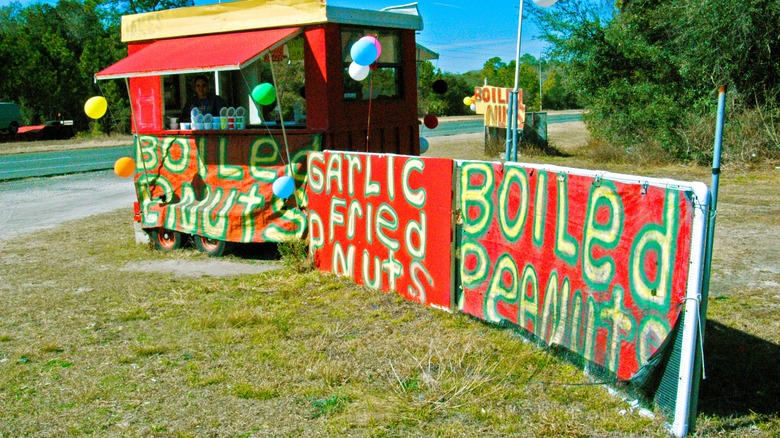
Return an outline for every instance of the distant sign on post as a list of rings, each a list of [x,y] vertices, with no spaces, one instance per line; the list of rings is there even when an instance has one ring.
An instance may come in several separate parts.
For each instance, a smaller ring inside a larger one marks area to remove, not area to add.
[[[475,87],[474,96],[475,109],[476,113],[484,115],[484,127],[507,128],[507,108],[512,88],[508,88],[489,86],[483,86],[481,87]],[[518,118],[518,128],[522,129],[525,119],[525,108],[522,98],[522,90],[518,90],[518,99],[519,103]]]

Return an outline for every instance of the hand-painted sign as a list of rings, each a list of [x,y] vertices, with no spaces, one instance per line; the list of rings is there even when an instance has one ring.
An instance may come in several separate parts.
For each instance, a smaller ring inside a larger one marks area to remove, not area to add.
[[[350,277],[357,283],[376,289],[397,292],[407,299],[447,310],[451,308],[452,204],[452,160],[393,155],[384,155],[327,151],[309,154],[308,208],[310,246],[317,268]]]
[[[474,96],[475,110],[477,114],[484,114],[484,126],[491,127],[507,128],[507,110],[512,88],[506,88],[490,86],[483,86],[481,87],[475,87]],[[522,90],[518,90],[518,128],[522,129],[525,119],[525,106],[522,102]]]
[[[320,150],[320,136],[306,137],[290,137],[290,155],[293,165],[287,165],[285,148],[270,136],[231,136],[230,140],[219,136],[197,136],[193,137],[169,136],[164,137],[141,135],[136,140],[136,188],[141,206],[142,226],[146,228],[164,228],[230,242],[244,242],[283,241],[289,236],[302,237],[307,222],[299,206],[304,200],[305,164],[307,152]],[[287,201],[273,195],[272,184],[277,178],[284,175],[294,176],[297,190]]]
[[[462,224],[459,228],[459,268],[462,291],[458,303],[461,311],[493,323],[507,322],[521,328],[548,345],[559,345],[615,374],[618,379],[630,379],[643,366],[671,332],[679,316],[689,288],[689,270],[695,197],[691,188],[668,187],[661,182],[609,178],[594,172],[482,162],[459,162],[459,208]]]

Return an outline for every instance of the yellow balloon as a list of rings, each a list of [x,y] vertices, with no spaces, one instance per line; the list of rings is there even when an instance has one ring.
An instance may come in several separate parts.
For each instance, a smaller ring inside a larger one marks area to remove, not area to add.
[[[120,177],[125,178],[130,176],[134,174],[135,168],[135,163],[133,159],[128,157],[122,157],[115,162],[114,169],[115,173]]]
[[[102,117],[105,113],[107,109],[107,102],[105,98],[101,96],[94,96],[87,100],[84,106],[85,113],[92,119],[98,119]]]
[[[468,96],[463,99],[463,101],[464,105],[469,106],[473,103],[472,97]]]

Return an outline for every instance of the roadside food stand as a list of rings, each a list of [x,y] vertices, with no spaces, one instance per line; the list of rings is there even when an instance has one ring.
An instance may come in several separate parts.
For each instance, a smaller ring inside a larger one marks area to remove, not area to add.
[[[305,204],[306,152],[322,149],[420,155],[417,108],[415,31],[423,26],[416,4],[373,10],[334,7],[321,0],[248,0],[122,16],[122,40],[128,44],[128,56],[94,75],[97,80],[124,78],[129,91],[135,140],[135,182],[138,199],[136,225],[152,238],[157,249],[177,249],[187,235],[192,235],[199,250],[218,256],[229,243],[279,241],[306,233]],[[232,116],[229,127],[217,117],[193,120],[190,126],[179,122],[188,116],[181,113],[196,76],[206,74],[212,90],[227,103],[220,116]],[[381,51],[367,80],[355,81],[348,73],[351,44],[369,34],[381,42]],[[256,85],[272,83],[276,98],[271,105],[260,105],[251,97]],[[275,195],[271,185],[283,175],[294,178],[294,194],[285,200]]]

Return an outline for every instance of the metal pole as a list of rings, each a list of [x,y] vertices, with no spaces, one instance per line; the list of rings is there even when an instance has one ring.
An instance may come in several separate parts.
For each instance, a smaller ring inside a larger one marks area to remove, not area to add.
[[[540,105],[539,110],[541,113],[542,109],[542,54],[540,51],[539,62],[539,101]]]
[[[519,3],[518,29],[516,47],[516,59],[514,83],[512,94],[514,98],[514,104],[510,103],[513,113],[512,121],[516,121],[510,125],[510,119],[507,120],[507,133],[509,136],[511,131],[511,138],[513,154],[516,161],[517,144],[516,146],[517,134],[517,125],[516,120],[518,115],[517,112],[519,107],[518,102],[519,78],[521,41],[523,14],[523,5],[524,1],[520,0]],[[507,154],[507,159],[509,159],[509,154]]]
[[[706,248],[702,284],[702,296],[700,310],[702,321],[706,314],[707,299],[709,292],[710,275],[717,208],[720,168],[723,129],[725,121],[725,110],[726,86],[719,86],[719,94],[717,116],[712,169],[712,176],[709,213],[709,220],[707,232]]]
[[[519,105],[519,94],[516,89],[512,94],[513,95],[512,102],[513,113],[512,124],[512,161],[516,162],[518,153],[518,143],[517,145],[518,137],[518,127]]]
[[[512,102],[515,97],[514,93],[510,93],[509,97],[509,101],[507,107],[507,129],[505,143],[505,161],[511,161],[512,146],[512,142],[511,138],[512,128],[511,121],[513,117],[513,111],[514,107]]]

